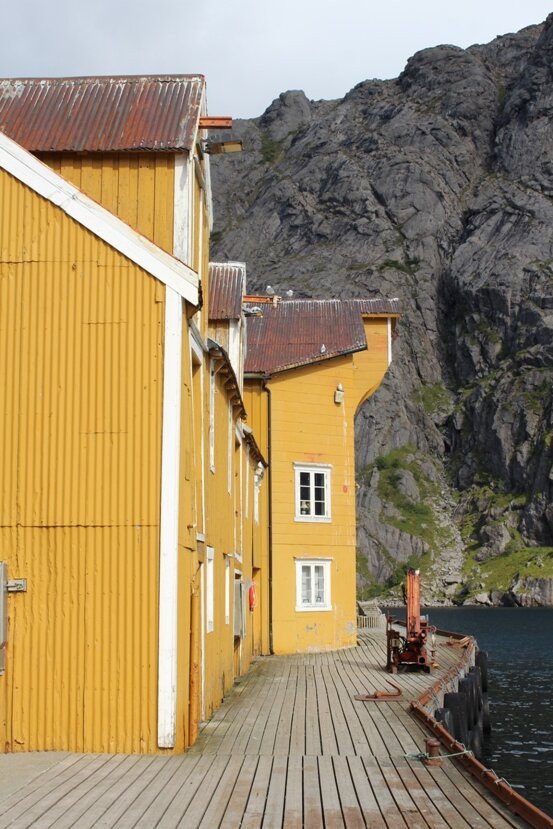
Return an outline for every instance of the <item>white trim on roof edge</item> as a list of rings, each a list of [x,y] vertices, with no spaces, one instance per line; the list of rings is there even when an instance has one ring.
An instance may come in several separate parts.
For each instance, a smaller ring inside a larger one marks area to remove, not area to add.
[[[198,275],[188,266],[180,262],[134,230],[115,215],[87,196],[7,136],[0,132],[0,167],[38,194],[58,207],[105,242],[194,305],[198,305]]]

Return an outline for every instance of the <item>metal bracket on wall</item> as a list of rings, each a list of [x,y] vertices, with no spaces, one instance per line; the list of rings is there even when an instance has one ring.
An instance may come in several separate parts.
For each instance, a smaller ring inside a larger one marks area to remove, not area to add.
[[[14,579],[6,581],[6,589],[8,593],[27,592],[27,578],[21,578],[19,579]]]
[[[5,673],[5,659],[8,631],[7,595],[10,593],[19,593],[27,591],[27,578],[8,579],[8,567],[6,561],[0,561],[0,676]]]

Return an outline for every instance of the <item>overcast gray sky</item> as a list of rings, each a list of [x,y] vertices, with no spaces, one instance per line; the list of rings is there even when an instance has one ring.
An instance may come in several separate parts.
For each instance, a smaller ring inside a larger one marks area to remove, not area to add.
[[[209,113],[245,117],[259,116],[279,93],[288,89],[303,89],[311,99],[340,97],[362,79],[397,77],[413,52],[444,42],[466,47],[544,20],[552,7],[539,0],[456,0],[318,0],[164,0],[47,0],[17,0],[5,5],[0,33],[0,76],[43,76],[103,74],[203,73],[207,77]]]

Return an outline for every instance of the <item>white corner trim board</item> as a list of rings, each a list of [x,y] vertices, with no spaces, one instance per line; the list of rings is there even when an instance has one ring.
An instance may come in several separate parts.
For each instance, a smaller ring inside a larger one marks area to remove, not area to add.
[[[392,360],[392,321],[390,317],[388,317],[387,322],[387,336],[388,358],[388,368],[391,364]]]
[[[198,305],[198,275],[187,265],[183,264],[137,232],[116,216],[83,193],[11,139],[0,132],[0,167],[41,196],[49,201],[97,236],[191,303]]]
[[[178,542],[180,434],[182,338],[182,298],[178,293],[166,286],[163,400],[160,539],[159,606],[158,682],[158,747],[163,748],[173,748],[175,744],[176,726],[177,654],[178,588]]]
[[[184,154],[175,155],[174,178],[174,209],[173,232],[173,253],[183,262],[190,264],[191,260],[191,243],[193,232],[191,219],[193,210],[192,206],[191,165],[189,157]]]

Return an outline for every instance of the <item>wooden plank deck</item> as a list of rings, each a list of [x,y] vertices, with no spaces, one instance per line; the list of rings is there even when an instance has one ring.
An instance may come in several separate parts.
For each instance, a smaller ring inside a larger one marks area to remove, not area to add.
[[[408,701],[422,693],[437,678],[415,673],[393,677],[403,689],[402,700],[364,703],[354,700],[354,695],[386,688],[384,633],[370,630],[362,633],[357,648],[338,652],[257,659],[248,675],[239,681],[210,722],[203,725],[197,744],[181,757],[104,755],[69,755],[22,784],[14,776],[12,789],[0,803],[0,829],[114,827],[145,827],[225,829],[363,829],[503,829],[526,826],[448,759],[441,768],[428,768],[404,755],[424,749],[425,730],[408,712]],[[446,671],[460,655],[442,642],[437,649],[440,670]],[[9,770],[10,756],[4,756],[0,768],[3,775]]]

